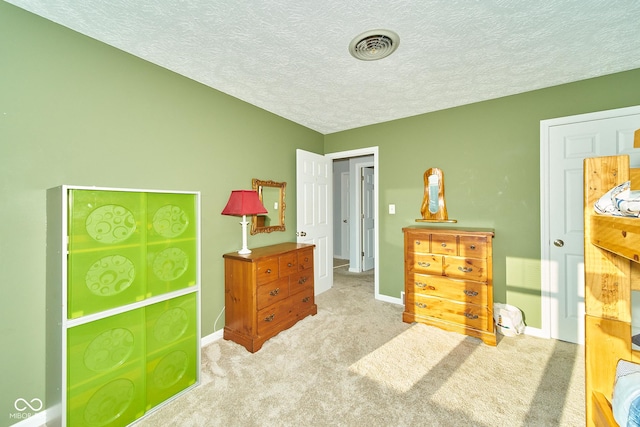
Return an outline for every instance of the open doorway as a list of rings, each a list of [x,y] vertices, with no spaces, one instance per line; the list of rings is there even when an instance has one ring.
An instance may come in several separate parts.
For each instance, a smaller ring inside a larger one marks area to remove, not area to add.
[[[334,265],[351,273],[366,273],[374,279],[375,297],[379,298],[378,270],[378,226],[377,215],[378,211],[377,158],[377,146],[364,149],[325,155],[333,160],[333,217]]]
[[[375,221],[374,201],[375,197],[375,171],[372,155],[333,160],[333,215],[334,267],[349,264],[349,272],[361,272],[374,269],[375,261],[375,248],[376,244],[374,231]]]

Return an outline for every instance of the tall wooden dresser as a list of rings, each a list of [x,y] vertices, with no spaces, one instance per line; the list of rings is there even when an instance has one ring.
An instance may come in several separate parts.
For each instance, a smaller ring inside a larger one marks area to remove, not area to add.
[[[403,321],[409,323],[418,322],[479,338],[488,345],[496,345],[496,337],[493,316],[492,250],[493,230],[432,228],[415,226],[404,228],[405,288],[405,309],[403,313]]]
[[[225,319],[224,338],[242,345],[252,353],[258,351],[266,341],[283,330],[289,328],[305,317],[317,314],[317,306],[314,300],[314,272],[313,253],[314,245],[294,243],[283,243],[265,247],[253,249],[250,254],[241,255],[236,252],[223,254],[225,266]]]

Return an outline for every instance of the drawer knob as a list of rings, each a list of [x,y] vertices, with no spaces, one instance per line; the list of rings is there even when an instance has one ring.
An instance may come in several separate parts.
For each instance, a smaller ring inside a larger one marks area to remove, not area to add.
[[[427,305],[421,302],[416,302],[415,305],[420,308],[427,308]]]
[[[416,245],[420,245],[422,243],[418,240],[416,241],[415,242]]]
[[[275,296],[279,294],[279,288],[277,288],[273,290],[268,293],[272,296]]]
[[[478,319],[478,315],[470,313],[466,313],[463,315],[469,319],[473,320]]]
[[[303,284],[306,283],[307,279],[307,277],[301,277],[298,282],[299,284]]]
[[[308,257],[305,257],[304,260],[306,262],[308,262],[309,258],[308,260]]]
[[[273,314],[272,314],[264,319],[265,322],[270,322],[274,320],[275,314],[274,312]]]
[[[288,267],[292,267],[293,264],[290,262],[288,263]]]
[[[473,271],[474,270],[470,267],[463,267],[461,266],[457,269],[464,273],[468,273]]]
[[[471,246],[470,244],[470,249],[473,250],[477,249],[476,248],[476,245],[472,244]]]
[[[418,266],[422,267],[426,267],[425,268],[430,266],[431,264],[427,262],[418,262]]]
[[[269,274],[273,271],[271,269],[267,269],[266,272],[268,274]]]
[[[308,297],[306,297],[302,299],[302,302],[305,303],[309,302],[310,298]]]
[[[445,243],[441,243],[442,248],[443,247],[446,247],[448,245]]]
[[[465,290],[462,292],[468,296],[477,296],[478,294],[478,292],[476,291]]]
[[[416,287],[423,289],[426,288],[427,285],[425,283],[417,282],[415,283]]]

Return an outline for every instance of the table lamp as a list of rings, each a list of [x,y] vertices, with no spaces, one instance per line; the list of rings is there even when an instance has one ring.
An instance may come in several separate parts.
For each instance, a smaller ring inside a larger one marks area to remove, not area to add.
[[[248,222],[246,219],[246,215],[255,215],[269,212],[264,207],[258,196],[257,192],[252,190],[233,190],[227,203],[222,212],[223,215],[242,216],[242,222],[239,223],[242,225],[242,240],[243,244],[242,249],[237,252],[240,254],[248,254],[252,252],[247,247],[247,228]]]

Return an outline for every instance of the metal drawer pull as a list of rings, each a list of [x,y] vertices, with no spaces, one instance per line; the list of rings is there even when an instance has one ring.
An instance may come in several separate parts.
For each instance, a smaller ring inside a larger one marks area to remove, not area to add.
[[[418,266],[422,267],[426,267],[425,268],[430,266],[431,264],[427,262],[417,262]]]
[[[415,305],[420,308],[427,308],[427,305],[423,303],[419,302],[416,302]]]
[[[270,322],[274,320],[275,314],[274,312],[273,314],[272,314],[264,319],[265,322]]]
[[[426,289],[433,290],[437,289],[433,286],[429,285],[425,283],[419,282],[415,282],[415,286],[421,289]]]
[[[308,262],[309,258],[307,257],[305,257],[304,261],[307,262]]]
[[[478,315],[473,314],[469,313],[465,313],[464,315],[469,319],[473,320],[478,319]]]
[[[307,277],[301,277],[298,282],[299,284],[303,284],[306,283],[307,279]]]
[[[271,269],[267,269],[266,272],[266,273],[270,273],[273,271]]]
[[[293,264],[292,263],[288,263],[288,267],[292,267]]]
[[[419,241],[420,240],[416,241],[415,242],[416,245],[420,245],[422,243]]]
[[[470,267],[464,267],[460,266],[459,268],[458,266],[458,270],[463,271],[461,272],[467,273],[471,272],[474,270]]]
[[[470,249],[475,250],[476,249],[476,245],[470,245]]]
[[[305,303],[309,302],[310,298],[308,297],[306,297],[302,299],[302,302]]]
[[[279,288],[277,288],[273,290],[268,293],[272,296],[275,296],[279,294]]]
[[[476,291],[465,290],[462,292],[468,296],[477,296],[478,294],[478,292]]]
[[[445,243],[441,243],[442,248],[443,247],[446,247],[448,245]]]

